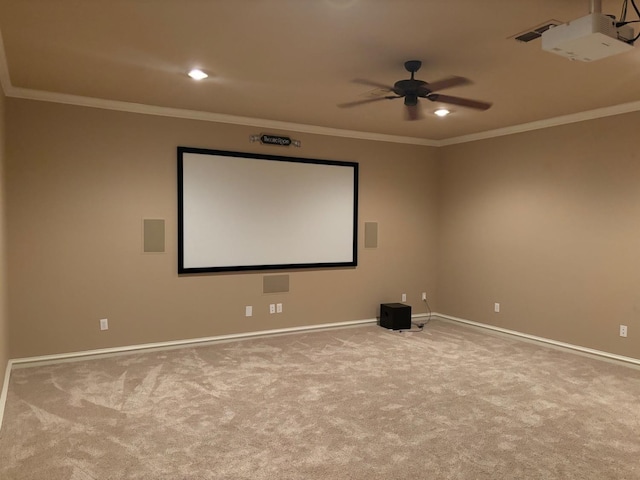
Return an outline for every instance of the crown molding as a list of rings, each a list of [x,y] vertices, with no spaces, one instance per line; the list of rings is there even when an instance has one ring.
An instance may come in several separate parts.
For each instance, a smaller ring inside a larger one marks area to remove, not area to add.
[[[602,108],[481,132],[439,140],[357,131],[280,121],[166,107],[129,102],[104,99],[14,87],[11,82],[2,35],[0,31],[0,86],[7,97],[41,101],[142,114],[255,127],[354,139],[437,147],[442,147],[526,132],[633,112],[640,111],[640,101]]]
[[[11,83],[3,40],[0,31],[0,85],[6,97],[43,101],[126,112],[186,119],[283,130],[354,139],[369,140],[427,146],[439,146],[439,141],[419,138],[340,129],[272,120],[237,116],[215,113],[165,107],[129,102],[110,100],[15,87]]]
[[[194,120],[282,130],[354,139],[358,139],[436,147],[441,142],[434,140],[341,129],[255,118],[183,109],[88,97],[22,88],[11,87],[4,91],[8,97],[49,102],[127,112]]]
[[[446,146],[493,138],[547,128],[586,121],[605,117],[640,111],[640,101],[637,101],[576,113],[512,126],[483,132],[445,139],[438,142],[438,146]]]
[[[49,102],[142,114],[238,125],[281,130],[345,138],[436,147],[441,147],[477,141],[553,127],[611,116],[640,111],[640,101],[623,104],[537,121],[440,140],[426,139],[333,128],[256,118],[182,109],[103,99],[14,87],[10,83],[9,77],[5,69],[4,58],[0,54],[0,83],[7,97]]]

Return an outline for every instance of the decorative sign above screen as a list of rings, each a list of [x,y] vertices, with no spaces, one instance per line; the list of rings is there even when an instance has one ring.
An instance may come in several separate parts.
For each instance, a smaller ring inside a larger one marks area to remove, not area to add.
[[[261,143],[265,144],[269,144],[285,146],[289,146],[292,142],[290,138],[285,136],[279,136],[263,134],[261,136]]]
[[[259,135],[254,135],[250,136],[250,141],[253,142],[259,141],[263,144],[269,145],[288,146],[292,145],[298,147],[302,146],[300,140],[294,140],[287,136],[276,135],[268,134],[261,134]]]

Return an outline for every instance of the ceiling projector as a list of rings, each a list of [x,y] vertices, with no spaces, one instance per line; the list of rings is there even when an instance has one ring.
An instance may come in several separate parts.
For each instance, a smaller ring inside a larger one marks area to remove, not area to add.
[[[550,28],[542,34],[542,49],[546,51],[560,55],[570,59],[586,62],[596,60],[620,53],[633,50],[634,29],[628,25],[617,27],[615,19],[602,13],[592,13],[586,16],[561,25]]]

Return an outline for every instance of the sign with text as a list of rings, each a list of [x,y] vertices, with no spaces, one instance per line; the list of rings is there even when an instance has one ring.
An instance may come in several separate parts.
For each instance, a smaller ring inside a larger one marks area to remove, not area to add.
[[[263,144],[272,145],[284,146],[288,146],[292,145],[296,147],[300,147],[302,143],[298,140],[294,140],[287,136],[267,134],[262,134],[258,135],[250,135],[250,142],[255,142],[259,141]]]
[[[271,135],[267,134],[262,134],[260,138],[261,143],[266,144],[278,145],[285,146],[289,146],[292,142],[291,138],[284,136]]]

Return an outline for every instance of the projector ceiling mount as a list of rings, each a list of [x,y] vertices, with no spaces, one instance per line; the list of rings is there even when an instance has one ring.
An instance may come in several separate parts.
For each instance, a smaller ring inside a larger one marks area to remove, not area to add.
[[[393,86],[386,85],[372,81],[361,79],[353,80],[357,83],[380,88],[394,94],[379,97],[339,104],[339,108],[348,108],[387,99],[394,99],[403,98],[406,109],[406,120],[416,120],[422,117],[422,113],[418,106],[420,97],[434,102],[455,105],[480,110],[488,110],[492,103],[436,93],[442,90],[471,83],[471,81],[463,77],[453,76],[431,83],[415,79],[415,73],[420,69],[422,62],[418,60],[411,60],[404,63],[405,68],[410,74],[410,79],[396,81]]]

